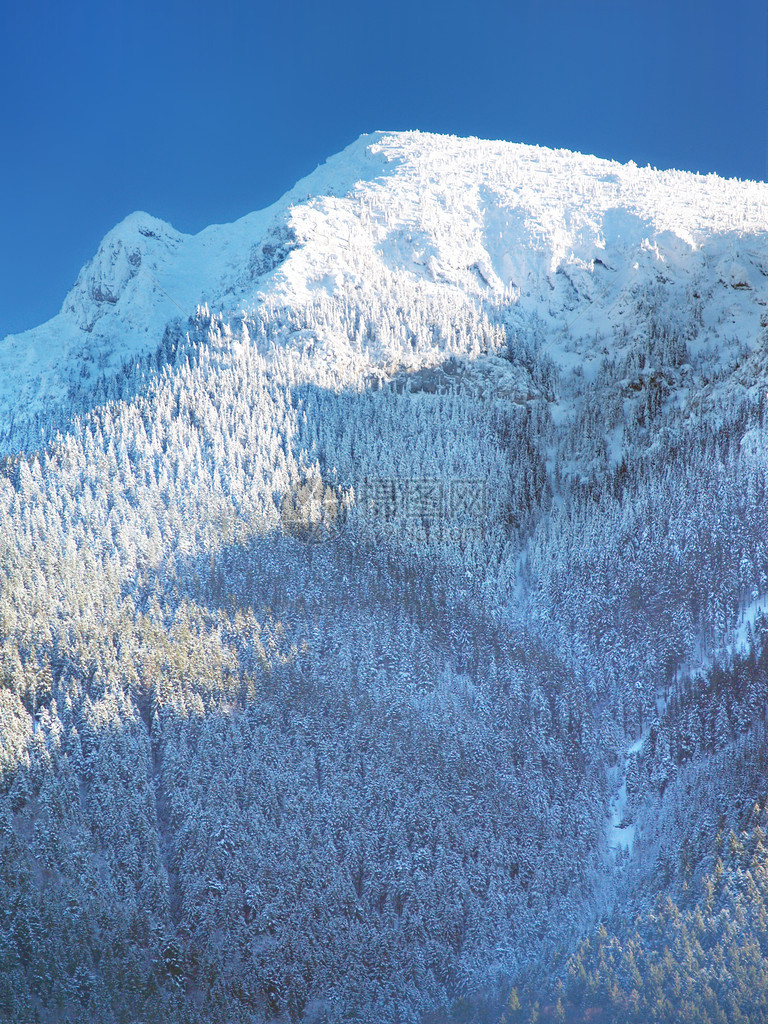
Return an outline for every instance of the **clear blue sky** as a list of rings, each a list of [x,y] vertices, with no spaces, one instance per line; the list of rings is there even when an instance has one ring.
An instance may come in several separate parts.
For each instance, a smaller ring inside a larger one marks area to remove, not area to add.
[[[249,0],[133,0],[123,3],[0,0],[0,110],[3,126],[0,153],[0,336],[37,324],[57,312],[65,294],[107,230],[134,209],[144,209],[189,232],[267,205],[324,159],[367,130],[411,128],[572,148],[612,158],[750,178],[767,179],[768,23],[765,0],[527,0],[376,0]]]

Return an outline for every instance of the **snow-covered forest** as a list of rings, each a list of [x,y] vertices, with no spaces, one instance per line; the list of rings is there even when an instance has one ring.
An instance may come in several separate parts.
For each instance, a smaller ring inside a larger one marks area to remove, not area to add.
[[[766,769],[768,554],[768,186],[625,166],[565,152],[408,133],[365,137],[307,178],[273,208],[190,238],[141,213],[111,231],[51,323],[0,342],[0,893],[0,1016],[12,1022],[376,1022],[559,1019],[682,1021],[678,1002],[649,995],[665,956],[692,963],[674,928],[658,926],[657,895],[703,916],[699,935],[721,936],[727,907],[751,899],[731,944],[764,964]],[[717,989],[730,980],[716,969],[692,1020],[737,1020]],[[740,1004],[745,1021],[763,1021],[768,991],[757,966]],[[620,962],[631,928],[643,953],[640,982]]]

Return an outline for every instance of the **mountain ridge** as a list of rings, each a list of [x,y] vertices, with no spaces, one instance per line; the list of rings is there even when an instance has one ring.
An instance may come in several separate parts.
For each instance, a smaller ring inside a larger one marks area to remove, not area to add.
[[[689,283],[715,259],[719,281],[749,291],[768,273],[768,244],[744,248],[742,237],[768,224],[768,186],[682,172],[658,171],[541,147],[410,133],[376,133],[361,137],[302,180],[271,206],[226,225],[214,225],[188,236],[146,213],[134,212],[109,232],[50,322],[0,341],[0,421],[9,435],[9,414],[41,412],[48,404],[67,401],[67,385],[116,373],[126,362],[154,351],[170,321],[192,316],[197,305],[245,314],[264,299],[293,305],[319,289],[331,294],[356,288],[371,271],[379,278],[387,268],[421,278],[427,289],[460,291],[482,306],[507,300],[521,330],[529,330],[531,317],[542,313],[576,338],[616,327],[615,305],[637,284],[670,272]],[[706,251],[712,232],[725,236],[712,256]],[[557,350],[562,365],[569,358]]]

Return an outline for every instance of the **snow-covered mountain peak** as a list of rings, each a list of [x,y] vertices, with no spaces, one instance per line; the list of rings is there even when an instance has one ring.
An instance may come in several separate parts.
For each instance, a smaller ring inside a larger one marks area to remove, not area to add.
[[[617,335],[626,311],[643,288],[662,285],[682,305],[698,294],[703,328],[737,316],[748,344],[759,334],[761,301],[756,299],[768,272],[768,186],[673,171],[656,171],[560,150],[412,132],[376,132],[360,138],[312,172],[271,207],[188,236],[146,213],[133,213],[107,234],[93,259],[82,270],[60,313],[45,325],[0,341],[0,422],[8,433],[13,415],[66,401],[74,382],[115,374],[129,360],[156,350],[170,321],[186,321],[202,303],[230,318],[257,308],[265,301],[292,308],[330,296],[355,303],[360,292],[416,292],[429,302],[462,302],[502,317],[510,331],[544,331],[553,358],[564,370],[595,356],[595,338]]]
[[[99,319],[113,307],[120,304],[124,307],[136,303],[140,294],[150,289],[158,266],[173,256],[185,238],[168,224],[144,212],[137,212],[128,216],[106,235],[93,259],[82,269],[74,286],[65,299],[62,309],[62,314],[71,316],[80,329],[90,334]]]

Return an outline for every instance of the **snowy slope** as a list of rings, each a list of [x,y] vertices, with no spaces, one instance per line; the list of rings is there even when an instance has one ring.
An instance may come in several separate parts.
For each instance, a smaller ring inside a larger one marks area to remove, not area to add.
[[[158,346],[168,322],[185,320],[201,302],[230,315],[265,301],[295,306],[323,293],[354,297],[357,288],[389,286],[393,274],[421,284],[423,291],[441,301],[461,300],[504,311],[509,329],[544,331],[550,354],[564,371],[585,365],[614,347],[626,312],[639,290],[653,284],[671,290],[679,303],[699,308],[702,329],[694,345],[701,351],[732,338],[754,349],[759,338],[768,274],[768,186],[673,171],[662,172],[544,148],[413,133],[380,133],[364,136],[304,179],[272,207],[189,237],[145,213],[134,213],[109,232],[91,262],[84,267],[57,316],[44,325],[0,341],[0,428],[7,436],[11,416],[34,413],[66,400],[76,382],[83,386]]]

